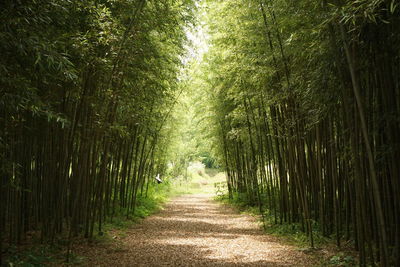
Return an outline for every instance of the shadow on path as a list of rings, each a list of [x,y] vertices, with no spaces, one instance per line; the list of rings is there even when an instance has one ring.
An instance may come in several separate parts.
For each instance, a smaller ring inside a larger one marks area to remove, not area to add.
[[[246,215],[240,215],[230,208],[216,203],[207,195],[186,195],[173,200],[162,212],[148,218],[128,231],[119,249],[108,250],[105,256],[94,258],[89,266],[312,266],[310,259],[304,254],[292,247],[281,243],[277,238],[266,235],[261,231],[254,218]]]

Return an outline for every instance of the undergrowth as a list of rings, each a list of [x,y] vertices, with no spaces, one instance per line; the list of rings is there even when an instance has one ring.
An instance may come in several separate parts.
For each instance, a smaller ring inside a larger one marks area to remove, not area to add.
[[[8,247],[4,266],[22,266],[26,267],[47,265],[56,266],[76,265],[85,264],[85,258],[79,256],[79,251],[74,251],[74,245],[78,244],[81,245],[89,242],[92,244],[113,244],[127,236],[127,230],[141,220],[159,211],[168,200],[173,197],[185,194],[208,193],[215,193],[214,184],[223,181],[225,178],[223,173],[215,169],[205,169],[203,167],[189,170],[187,174],[173,179],[165,179],[162,184],[150,183],[147,193],[144,189],[137,197],[134,213],[126,211],[126,208],[116,207],[113,216],[109,216],[102,226],[101,231],[98,231],[98,224],[95,225],[95,233],[92,239],[89,240],[82,237],[74,238],[72,242],[72,251],[69,253],[68,262],[66,262],[68,241],[68,233],[64,233],[57,237],[55,241],[41,244],[40,238],[33,238],[20,247]],[[39,236],[38,232],[35,236]]]
[[[58,266],[63,264],[68,265],[77,265],[81,264],[84,260],[84,258],[74,253],[70,253],[69,258],[69,262],[65,264],[66,256],[66,246],[62,240],[58,240],[50,244],[41,244],[35,241],[30,244],[26,244],[20,247],[14,246],[8,247],[7,252],[8,257],[6,258],[4,264],[1,266],[11,266],[9,267],[18,266],[26,267],[41,266]]]
[[[110,216],[103,225],[101,231],[98,231],[98,225],[95,226],[96,231],[92,239],[89,240],[82,237],[74,238],[72,244],[81,244],[86,242],[103,243],[114,242],[115,235],[115,231],[118,231],[118,236],[123,238],[126,234],[126,230],[144,218],[159,211],[170,198],[184,193],[185,189],[170,180],[166,180],[161,184],[150,183],[146,196],[145,190],[139,193],[136,202],[134,213],[129,212],[128,217],[126,208],[116,207],[113,216]],[[3,266],[21,266],[25,267],[51,265],[77,265],[84,263],[85,259],[79,256],[73,249],[69,255],[68,262],[66,262],[67,254],[68,234],[64,233],[56,237],[56,241],[50,242],[45,242],[42,245],[39,238],[35,237],[28,241],[22,246],[17,247],[13,246],[8,247],[6,253],[6,257]],[[36,232],[36,237],[40,234]]]
[[[276,223],[274,215],[267,207],[263,207],[263,215],[262,217],[258,206],[249,205],[248,200],[245,194],[234,194],[230,200],[226,191],[222,194],[220,194],[215,197],[216,200],[225,204],[232,206],[244,214],[248,214],[259,219],[260,227],[264,227],[265,233],[278,237],[291,245],[298,247],[299,250],[312,255],[319,261],[318,267],[326,266],[329,267],[349,267],[358,266],[356,254],[352,248],[345,248],[342,250],[336,247],[335,240],[331,237],[323,236],[317,223],[313,221],[313,228],[314,248],[310,248],[309,236],[303,231],[300,223],[279,223],[279,214],[278,219]]]

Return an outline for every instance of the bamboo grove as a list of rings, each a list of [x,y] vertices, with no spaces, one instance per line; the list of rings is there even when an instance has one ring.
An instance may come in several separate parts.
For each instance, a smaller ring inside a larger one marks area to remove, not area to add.
[[[229,198],[236,197],[249,204],[259,206],[262,213],[272,215],[276,223],[298,223],[308,236],[314,247],[313,232],[317,231],[336,240],[338,246],[351,243],[359,252],[360,266],[400,266],[400,174],[398,162],[400,155],[399,145],[400,107],[400,8],[397,1],[387,0],[331,1],[327,0],[315,1],[260,0],[248,1],[231,0],[227,1],[207,1],[206,6],[210,48],[201,66],[203,85],[208,91],[215,126],[213,130],[217,136],[218,152],[228,175]]]
[[[165,170],[169,131],[171,127],[165,127],[169,120],[169,116],[181,90],[178,81],[186,36],[185,29],[193,20],[194,2],[187,0],[107,0],[75,1],[53,0],[21,1],[7,0],[0,3],[0,113],[0,183],[0,251],[6,250],[5,246],[19,244],[33,233],[40,233],[40,239],[44,242],[54,241],[60,234],[67,234],[68,240],[80,234],[90,239],[96,233],[101,234],[104,222],[121,213],[130,218],[134,212],[139,195],[146,196],[151,177]]]

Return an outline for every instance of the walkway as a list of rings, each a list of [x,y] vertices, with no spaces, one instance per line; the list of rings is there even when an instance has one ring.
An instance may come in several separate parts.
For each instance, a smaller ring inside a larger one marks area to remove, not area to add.
[[[312,266],[310,258],[296,248],[282,243],[275,237],[265,235],[262,231],[254,218],[248,215],[239,214],[231,208],[217,203],[211,199],[211,195],[199,194],[197,195],[186,195],[175,199],[159,213],[149,217],[126,232],[119,249],[108,250],[105,256],[94,255],[95,259],[88,259],[90,266]]]

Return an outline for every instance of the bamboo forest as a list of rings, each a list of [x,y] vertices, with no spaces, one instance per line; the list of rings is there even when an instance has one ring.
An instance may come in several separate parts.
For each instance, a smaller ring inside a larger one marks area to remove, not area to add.
[[[395,0],[202,0],[2,0],[0,8],[0,266],[363,266],[400,267],[400,77],[400,2]],[[193,177],[202,179],[198,186],[208,185],[213,193],[204,201],[201,194],[188,192],[195,187]],[[288,252],[277,251],[256,239],[271,238]],[[234,220],[253,220],[251,231]],[[234,248],[225,247],[243,237],[247,242]],[[100,247],[116,244],[124,248],[105,250]],[[235,209],[252,211],[252,217]],[[192,245],[174,243],[180,240]],[[303,240],[290,242],[297,236]],[[273,234],[270,229],[282,229]],[[207,253],[201,247],[210,246]]]

